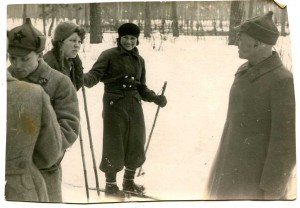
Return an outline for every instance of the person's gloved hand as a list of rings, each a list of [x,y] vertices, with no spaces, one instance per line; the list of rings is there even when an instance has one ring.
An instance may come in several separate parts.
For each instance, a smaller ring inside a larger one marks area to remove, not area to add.
[[[167,100],[165,96],[163,95],[159,95],[155,98],[154,103],[161,107],[165,107],[167,103]]]

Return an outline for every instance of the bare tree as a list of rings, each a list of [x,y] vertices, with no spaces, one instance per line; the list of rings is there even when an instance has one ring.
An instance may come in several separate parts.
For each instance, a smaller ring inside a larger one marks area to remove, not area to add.
[[[282,36],[286,36],[285,25],[286,27],[286,21],[287,11],[286,7],[283,9],[281,9],[281,34]]]
[[[249,0],[248,16],[248,18],[251,18],[253,15],[254,1],[256,0]]]
[[[178,19],[177,16],[177,3],[178,2],[175,1],[171,2],[172,12],[172,23],[173,37],[179,37]]]
[[[23,22],[24,24],[27,17],[27,5],[25,4],[23,4]]]
[[[150,2],[145,2],[145,22],[144,33],[144,37],[149,38],[151,37],[151,19],[150,15],[151,17],[150,10]]]
[[[42,4],[42,13],[43,27],[43,32],[45,36],[46,34],[46,16],[47,18],[46,9],[46,5],[44,4]]]
[[[90,43],[102,43],[102,38],[103,38],[102,34],[101,19],[101,4],[99,3],[90,3]]]
[[[231,2],[230,17],[229,34],[229,45],[234,45],[236,40],[236,32],[234,31],[234,27],[240,24],[241,24],[243,18],[244,12],[244,3],[241,1],[233,1]]]

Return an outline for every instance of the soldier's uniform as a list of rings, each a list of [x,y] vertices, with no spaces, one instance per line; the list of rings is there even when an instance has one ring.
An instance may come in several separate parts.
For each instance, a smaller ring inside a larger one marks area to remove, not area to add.
[[[46,185],[41,173],[39,169],[48,168],[55,164],[61,155],[61,148],[62,144],[60,128],[50,102],[49,97],[40,86],[19,81],[7,73],[7,127],[6,150],[6,160],[5,179],[7,182],[5,186],[5,194],[6,200],[21,201],[34,201],[45,202],[49,201]]]
[[[76,91],[69,78],[61,73],[53,69],[45,63],[43,59],[38,62],[38,67],[30,74],[21,80],[41,85],[50,98],[52,105],[57,117],[57,120],[60,126],[62,134],[62,152],[63,152],[74,143],[78,136],[80,124],[80,119],[78,103]],[[40,41],[43,36],[37,29],[33,27],[30,21],[28,21],[23,25],[15,28],[8,32],[9,44],[8,52],[13,55],[16,51],[16,56],[20,56],[18,52],[23,49],[34,51],[38,53],[42,51],[39,44],[45,44]],[[61,202],[62,200],[61,186],[62,174],[60,163],[62,159],[62,156],[53,167],[45,169],[43,169],[42,173],[46,182],[50,202]],[[17,73],[12,65],[8,69],[14,77]],[[17,34],[22,34],[22,37],[17,40],[15,38]]]

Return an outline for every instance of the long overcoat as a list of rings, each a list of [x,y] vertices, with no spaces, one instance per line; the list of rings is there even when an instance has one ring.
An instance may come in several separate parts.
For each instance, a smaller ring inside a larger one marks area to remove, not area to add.
[[[124,50],[119,44],[118,47],[112,48],[102,52],[90,71],[84,75],[84,86],[91,87],[99,82],[103,82],[105,91],[103,98],[103,147],[102,158],[100,168],[103,172],[116,172],[121,170],[124,166],[130,169],[135,169],[141,166],[145,160],[144,146],[145,142],[145,127],[143,111],[141,104],[141,100],[152,102],[156,97],[155,93],[146,86],[146,73],[144,59],[140,56],[137,47],[130,51]]]
[[[271,57],[252,67],[246,63],[240,67],[235,75],[235,79],[231,88],[229,100],[229,104],[226,122],[216,158],[210,177],[208,189],[210,193],[210,199],[224,200],[229,199],[264,199],[265,192],[280,198],[284,197],[287,182],[296,160],[295,153],[295,104],[293,80],[293,76],[283,65],[278,55],[275,51]]]
[[[80,127],[80,118],[78,102],[76,91],[71,81],[68,77],[61,73],[53,69],[42,59],[39,64],[36,70],[26,77],[24,81],[41,85],[46,93],[49,95],[52,106],[56,114],[58,122],[60,126],[62,134],[62,153],[73,144],[76,140],[78,136]],[[62,200],[61,185],[62,175],[60,163],[62,156],[53,167],[47,169],[43,169],[42,173],[47,185],[49,197],[50,202],[61,202]],[[10,65],[9,70],[14,77],[12,66]]]
[[[60,127],[57,121],[55,113],[50,103],[49,97],[40,86],[16,80],[8,72],[7,77],[7,128],[6,151],[6,162],[5,177],[7,182],[5,186],[5,195],[7,200],[22,201],[33,201],[46,202],[49,200],[45,182],[39,169],[51,167],[61,155],[61,148],[62,144]]]

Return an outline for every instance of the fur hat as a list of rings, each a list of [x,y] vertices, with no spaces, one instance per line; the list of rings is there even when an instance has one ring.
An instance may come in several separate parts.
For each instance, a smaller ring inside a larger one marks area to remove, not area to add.
[[[20,26],[16,27],[11,30],[7,32],[8,42],[9,42],[8,51],[9,54],[22,57],[27,55],[28,54],[33,51],[39,53],[43,51],[45,47],[46,37],[38,30],[32,25],[31,20],[27,17],[24,24]]]
[[[255,39],[269,45],[275,45],[279,36],[279,32],[275,24],[272,19],[273,12],[269,11],[268,13],[262,16],[258,16],[247,20],[238,26],[234,28],[237,32],[244,32]]]
[[[140,31],[139,27],[136,25],[132,23],[126,23],[122,25],[118,28],[118,32],[119,38],[126,35],[131,35],[137,38],[139,37]]]
[[[64,41],[66,39],[76,31],[79,27],[78,25],[70,21],[65,21],[67,22],[61,22],[60,25],[59,23],[55,29],[53,40],[55,42],[60,41]]]

